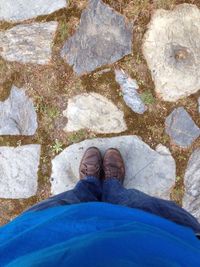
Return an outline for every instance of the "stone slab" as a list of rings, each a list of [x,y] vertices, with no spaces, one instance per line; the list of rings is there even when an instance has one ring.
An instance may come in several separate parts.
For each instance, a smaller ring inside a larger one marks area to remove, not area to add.
[[[17,61],[15,62],[26,63],[39,64],[44,65],[50,63],[52,55],[53,40],[57,29],[58,23],[54,21],[53,22],[39,23],[35,23],[19,25],[5,31],[0,31],[0,55],[6,60],[12,62]]]
[[[147,108],[143,102],[138,92],[136,91],[140,88],[139,87],[136,80],[134,80],[127,75],[123,70],[115,70],[115,78],[117,82],[120,86],[121,90],[122,90],[123,98],[127,106],[131,108],[132,110],[133,111],[139,114],[143,114],[147,109]]]
[[[197,148],[192,154],[189,160],[184,178],[185,192],[183,199],[183,208],[184,208],[200,221],[200,148]]]
[[[187,4],[177,5],[173,10],[166,10],[160,9],[155,11],[148,26],[148,29],[144,37],[143,52],[151,71],[152,77],[155,83],[155,89],[158,95],[164,100],[174,102],[181,98],[188,96],[196,92],[200,89],[200,26],[200,11],[195,5]]]
[[[175,162],[168,149],[161,145],[158,146],[156,151],[152,149],[137,136],[119,136],[121,137],[105,138],[100,138],[88,140],[69,146],[62,152],[52,160],[51,191],[53,195],[72,189],[79,179],[79,165],[82,157],[85,151],[88,147],[95,146],[99,148],[103,155],[107,149],[111,147],[119,149],[124,159],[126,171],[126,175],[124,185],[127,188],[135,188],[153,196],[169,199],[171,188],[175,185],[176,171]]]
[[[24,145],[26,146],[15,147],[17,148],[11,147],[0,147],[0,171],[1,169],[0,176],[0,198],[6,198],[13,199],[24,198],[28,198],[35,195],[37,190],[37,181],[38,179],[37,174],[40,161],[40,145]]]
[[[59,10],[59,9],[67,7],[67,0],[14,0],[1,0],[0,3],[0,21],[17,22],[34,18],[41,15],[47,15],[52,13],[55,11]]]
[[[10,95],[8,99],[3,102],[0,102],[0,135],[34,135],[37,129],[38,125],[37,120],[37,116],[32,100],[26,96],[24,89],[20,89],[14,86],[12,86]]]
[[[165,123],[165,130],[166,132],[170,137],[173,143],[181,147],[186,148],[190,146],[200,135],[200,129],[194,122],[188,113],[183,107],[179,107],[179,108],[174,109],[172,113],[166,118]]]
[[[68,100],[68,108],[62,114],[68,118],[68,123],[64,129],[66,132],[77,131],[83,129],[88,129],[94,132],[101,133],[119,133],[125,131],[127,128],[126,124],[124,120],[124,115],[122,111],[110,101],[106,98],[99,94],[95,93],[87,93],[78,95]]]
[[[82,13],[79,27],[73,36],[66,41],[62,50],[61,55],[66,62],[71,66],[73,66],[74,71],[79,75],[81,75],[93,71],[97,68],[107,64],[112,64],[132,52],[132,38],[133,28],[132,24],[126,21],[125,17],[115,11],[100,0],[89,0],[88,6]]]

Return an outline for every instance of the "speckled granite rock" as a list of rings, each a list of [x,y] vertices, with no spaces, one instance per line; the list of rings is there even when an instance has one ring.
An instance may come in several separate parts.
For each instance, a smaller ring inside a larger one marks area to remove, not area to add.
[[[121,15],[100,0],[89,0],[88,6],[82,13],[79,27],[74,35],[67,40],[62,50],[61,55],[66,62],[73,67],[74,71],[79,75],[90,72],[103,65],[113,63],[132,52],[132,38],[133,28],[132,24],[127,22],[124,16]]]
[[[68,118],[68,122],[64,130],[68,132],[73,131],[77,131],[85,128],[98,133],[119,133],[124,131],[127,129],[126,124],[124,120],[124,116],[123,112],[110,101],[106,98],[96,93],[87,93],[79,95],[69,99],[67,109],[62,113]]]
[[[5,60],[13,62],[14,61],[22,63],[27,63],[40,64],[42,65],[50,63],[52,54],[52,49],[54,36],[57,29],[58,23],[56,22],[47,22],[45,23],[35,23],[20,25],[18,25],[6,31],[0,31],[0,54]]]
[[[181,98],[188,96],[198,91],[200,87],[200,26],[200,11],[195,5],[185,4],[177,5],[174,10],[164,10],[162,9],[156,10],[148,26],[148,29],[144,37],[143,51],[154,80],[157,94],[166,101],[176,101]]]
[[[0,3],[0,20],[12,22],[17,22],[25,20],[34,18],[41,15],[47,15],[67,6],[67,0],[55,0],[57,1],[51,0],[4,0],[6,1],[1,0]]]
[[[139,87],[136,80],[131,79],[123,70],[115,70],[115,78],[118,83],[119,83],[121,90],[122,90],[123,98],[128,107],[129,107],[135,112],[139,114],[143,114],[147,109],[147,108],[143,102],[138,92],[136,91],[140,88]]]
[[[135,188],[153,196],[169,199],[171,189],[174,185],[176,176],[176,169],[175,162],[168,149],[160,144],[157,148],[156,151],[152,149],[137,136],[119,136],[121,137],[91,139],[70,146],[53,159],[52,163],[51,188],[52,194],[57,194],[67,190],[72,189],[79,179],[79,165],[82,157],[85,151],[88,147],[95,146],[99,148],[103,154],[108,148],[113,147],[119,149],[124,159],[126,170],[126,175],[124,185],[127,188]]]
[[[185,192],[183,200],[183,208],[184,208],[200,221],[200,148],[197,148],[192,154],[189,160],[184,179],[185,191]]]
[[[33,102],[26,96],[25,91],[14,86],[13,86],[11,90],[11,92],[9,98],[3,102],[0,102],[0,135],[34,135],[38,126],[37,121],[37,115],[34,108]]]
[[[24,145],[26,146],[15,147],[17,148],[11,147],[0,147],[0,171],[1,169],[0,176],[0,198],[28,198],[36,194],[37,188],[37,181],[38,177],[37,176],[38,168],[40,160],[40,145]]]
[[[173,143],[184,148],[186,148],[192,144],[200,135],[200,129],[194,122],[188,113],[183,107],[179,107],[179,108],[173,110],[173,112],[166,118],[165,123],[165,130],[166,132],[170,137]]]

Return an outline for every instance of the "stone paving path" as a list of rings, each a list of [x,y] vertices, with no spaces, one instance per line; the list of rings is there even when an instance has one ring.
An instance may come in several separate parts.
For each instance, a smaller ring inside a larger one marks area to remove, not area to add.
[[[174,185],[176,177],[175,176],[175,162],[168,149],[160,144],[156,149],[156,151],[151,149],[151,148],[136,136],[121,136],[123,137],[118,137],[99,139],[86,140],[80,143],[75,144],[68,147],[61,153],[57,156],[56,156],[52,162],[52,175],[51,179],[52,189],[51,188],[52,194],[57,194],[73,188],[78,180],[79,165],[84,152],[89,147],[94,146],[99,148],[103,155],[109,146],[110,147],[120,149],[125,162],[126,174],[124,184],[126,188],[135,188],[153,196],[161,197],[166,199],[170,199],[170,190]]]
[[[103,154],[108,147],[114,147],[120,149],[125,161],[126,168],[125,187],[138,189],[148,194],[170,200],[173,190],[179,182],[176,163],[177,157],[182,157],[183,147],[191,156],[182,183],[185,187],[183,206],[200,220],[200,149],[193,146],[194,142],[199,147],[198,139],[200,135],[199,120],[191,118],[195,114],[199,114],[199,95],[194,95],[196,105],[189,113],[191,106],[186,98],[184,108],[175,102],[196,92],[200,89],[199,77],[200,11],[195,5],[183,4],[171,10],[157,10],[149,23],[148,29],[143,38],[143,52],[155,83],[157,99],[173,102],[171,108],[164,115],[162,132],[167,134],[170,140],[168,147],[158,143],[154,150],[138,136],[134,136],[137,126],[149,131],[148,125],[139,125],[141,119],[152,110],[151,99],[147,93],[145,99],[142,94],[143,82],[129,75],[130,68],[128,64],[121,68],[125,56],[132,56],[134,42],[133,33],[138,30],[133,23],[101,0],[89,0],[85,7],[81,7],[80,20],[70,22],[76,26],[70,33],[70,23],[64,24],[54,18],[53,12],[62,17],[69,9],[70,1],[60,0],[56,1],[44,0],[33,1],[23,0],[9,0],[4,3],[0,1],[0,22],[11,24],[0,32],[0,54],[3,63],[16,64],[15,77],[11,71],[9,84],[0,80],[0,90],[10,93],[0,103],[0,212],[5,199],[18,199],[22,202],[27,198],[39,196],[35,201],[48,196],[50,192],[56,194],[72,188],[78,180],[78,166],[85,149],[91,146],[99,147]],[[35,77],[38,85],[42,79],[40,70],[45,71],[41,67],[52,70],[46,79],[49,85],[46,91],[31,87],[30,76],[26,77],[25,72],[31,74],[31,70],[37,70]],[[48,129],[48,133],[56,131],[59,127],[59,137],[67,136],[68,143],[76,144],[64,146],[59,140],[44,145],[42,140],[50,138],[43,129]],[[102,80],[103,87],[89,85],[83,90],[80,84],[92,78]],[[104,86],[104,77],[109,77],[115,84],[115,97],[111,98],[112,84]],[[61,88],[59,82],[55,82],[55,89],[51,84],[60,75],[64,76]],[[41,114],[47,118],[44,126]],[[150,140],[154,139],[154,128],[150,128],[153,134]],[[52,164],[50,175],[46,169]],[[48,20],[41,19],[40,15],[47,16]],[[50,93],[54,102],[49,102]],[[57,103],[61,109],[55,108]],[[60,40],[59,46],[54,45]],[[135,61],[141,60],[134,56]],[[156,113],[156,103],[153,107]],[[52,127],[52,121],[56,121]],[[80,143],[80,139],[86,139]],[[72,66],[71,72],[67,73]],[[110,76],[106,76],[107,71]],[[121,95],[122,100],[118,100]]]

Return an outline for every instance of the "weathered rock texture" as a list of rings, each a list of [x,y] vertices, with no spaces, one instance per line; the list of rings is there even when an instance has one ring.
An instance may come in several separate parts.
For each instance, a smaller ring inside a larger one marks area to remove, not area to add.
[[[52,160],[52,169],[51,182],[52,186],[51,190],[52,194],[57,194],[69,189],[73,188],[79,179],[79,165],[82,157],[85,151],[88,147],[94,146],[98,147],[103,154],[108,148],[113,147],[119,149],[124,159],[126,170],[126,175],[124,184],[126,188],[135,188],[153,196],[169,199],[170,191],[171,187],[174,185],[176,176],[175,171],[175,162],[168,149],[160,144],[157,148],[157,151],[153,150],[136,136],[121,136],[121,137],[87,140],[70,146]]]
[[[184,179],[185,190],[185,194],[183,200],[183,208],[184,208],[200,221],[200,148],[199,148],[194,151],[189,160]]]
[[[58,22],[47,22],[45,23],[34,23],[30,24],[18,25],[6,31],[0,32],[0,54],[5,60],[13,62],[14,61],[22,63],[44,64],[48,64],[51,60],[52,49],[54,36],[57,28]]]
[[[25,91],[14,86],[13,86],[11,90],[11,92],[9,98],[3,102],[0,102],[0,135],[34,135],[38,126],[37,121],[37,115],[34,108],[33,102],[26,96]]]
[[[67,109],[63,113],[68,119],[68,123],[64,130],[68,132],[71,131],[77,131],[84,128],[89,129],[94,132],[101,133],[119,133],[124,131],[127,129],[126,124],[124,120],[124,116],[123,112],[116,107],[113,103],[106,98],[96,93],[86,93],[84,94],[78,95],[70,99],[69,100]]]
[[[46,15],[58,10],[67,6],[67,1],[65,0],[12,0],[7,0],[5,1],[1,0],[0,3],[0,20],[12,22],[17,22],[29,19],[34,18],[40,15]]]
[[[0,147],[0,190],[0,198],[28,198],[36,194],[37,188],[37,176],[38,168],[40,160],[40,145],[26,145],[19,147]]]
[[[122,90],[123,98],[128,107],[129,107],[135,112],[139,114],[143,114],[147,109],[147,108],[143,102],[138,92],[136,91],[140,88],[139,87],[136,80],[131,79],[123,70],[115,70],[115,78],[118,83],[119,83],[121,90]]]
[[[173,112],[166,118],[165,123],[165,130],[166,132],[170,137],[173,143],[180,146],[184,148],[186,148],[192,144],[200,135],[200,129],[194,122],[190,116],[187,112],[183,107],[179,107],[179,108],[173,110]]]
[[[184,4],[176,6],[175,10],[169,11],[163,10],[161,9],[156,11],[148,27],[148,30],[144,38],[143,51],[155,83],[156,91],[160,97],[167,101],[176,101],[180,98],[187,96],[196,92],[200,89],[200,26],[200,10],[195,5]]]
[[[113,63],[120,59],[126,55],[131,53],[132,47],[132,39],[133,25],[125,21],[125,17],[116,12],[111,8],[100,0],[89,0],[89,5],[82,13],[79,28],[73,36],[67,40],[62,50],[61,55],[68,64],[73,66],[74,71],[79,75],[90,72],[103,65]]]

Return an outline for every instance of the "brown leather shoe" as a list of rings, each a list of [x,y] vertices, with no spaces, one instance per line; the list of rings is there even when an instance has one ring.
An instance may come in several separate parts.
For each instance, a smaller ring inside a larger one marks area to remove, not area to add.
[[[104,156],[103,163],[103,167],[105,178],[105,179],[112,178],[116,178],[122,183],[123,183],[125,175],[125,168],[124,164],[123,159],[120,152],[117,149],[111,148],[107,150]]]
[[[100,178],[102,167],[102,157],[100,152],[98,148],[94,147],[91,147],[87,149],[82,159],[80,164],[79,171],[80,179],[82,179],[87,176],[93,176],[99,178]]]

